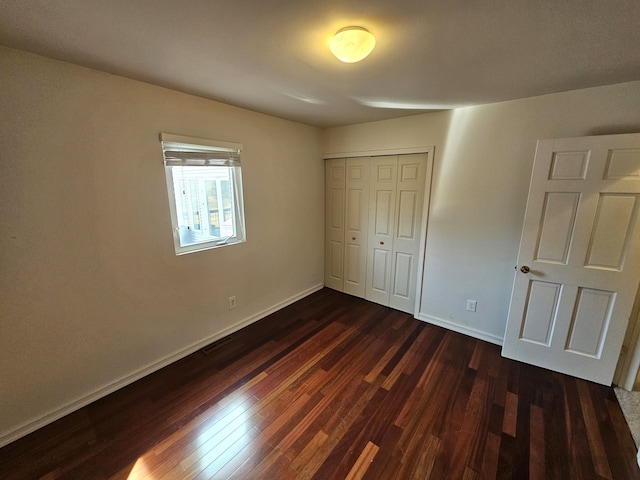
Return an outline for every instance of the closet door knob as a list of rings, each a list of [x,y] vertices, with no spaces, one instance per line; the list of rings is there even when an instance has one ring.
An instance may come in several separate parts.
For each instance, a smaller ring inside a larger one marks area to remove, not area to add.
[[[384,245],[384,242],[382,241],[380,241],[380,245]]]
[[[525,265],[526,266],[522,266],[520,269],[521,272],[526,274],[530,272],[530,267],[529,267]]]

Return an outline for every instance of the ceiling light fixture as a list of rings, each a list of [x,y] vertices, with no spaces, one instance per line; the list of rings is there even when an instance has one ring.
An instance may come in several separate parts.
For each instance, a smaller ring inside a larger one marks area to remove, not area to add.
[[[362,27],[356,26],[349,26],[339,30],[334,37],[330,40],[329,47],[332,53],[341,61],[347,63],[352,63],[359,62],[369,55],[375,46],[375,37],[369,31]]]

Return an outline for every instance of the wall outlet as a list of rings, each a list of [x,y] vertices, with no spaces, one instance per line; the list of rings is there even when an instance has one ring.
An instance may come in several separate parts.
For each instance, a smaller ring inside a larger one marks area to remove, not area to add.
[[[236,306],[236,297],[234,296],[230,296],[228,299],[228,306],[230,310],[235,308]]]
[[[467,304],[466,307],[467,311],[474,312],[476,312],[477,305],[477,301],[473,300],[467,300]]]

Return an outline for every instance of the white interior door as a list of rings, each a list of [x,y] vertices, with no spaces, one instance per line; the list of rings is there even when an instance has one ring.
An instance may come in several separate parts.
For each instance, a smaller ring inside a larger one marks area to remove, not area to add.
[[[640,224],[638,220],[640,199],[640,134],[630,134],[540,141],[537,148],[521,242],[516,275],[502,353],[507,357],[606,385],[611,384],[640,279]]]
[[[413,314],[415,307],[416,288],[419,266],[420,240],[427,165],[427,154],[416,154],[398,156],[398,162],[394,233],[391,272],[391,286],[389,304],[393,308]]]
[[[371,163],[369,215],[369,233],[365,298],[378,304],[389,305],[391,286],[391,273],[394,232],[397,171],[398,156],[393,156],[373,157]]]
[[[343,291],[344,285],[344,247],[345,229],[344,225],[345,201],[345,159],[332,159],[326,161],[325,168],[325,250],[325,285],[333,289]]]
[[[367,257],[369,188],[370,157],[346,158],[345,200],[346,204],[345,226],[344,281],[344,292],[359,297],[365,297],[366,261]]]

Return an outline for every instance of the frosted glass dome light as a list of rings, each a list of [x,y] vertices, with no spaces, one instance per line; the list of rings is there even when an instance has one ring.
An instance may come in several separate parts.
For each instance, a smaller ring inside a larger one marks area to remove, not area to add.
[[[375,46],[375,37],[369,31],[362,27],[356,26],[349,26],[339,30],[334,37],[330,40],[329,47],[332,53],[341,61],[347,63],[352,63],[359,62],[369,55]]]

